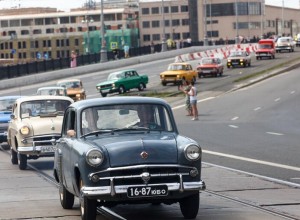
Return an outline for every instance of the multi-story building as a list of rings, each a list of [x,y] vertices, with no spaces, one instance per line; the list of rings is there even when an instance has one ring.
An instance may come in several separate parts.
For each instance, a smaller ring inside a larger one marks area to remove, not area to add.
[[[130,46],[146,46],[152,43],[159,44],[165,39],[184,40],[189,38],[193,41],[228,39],[237,39],[241,36],[246,38],[259,37],[266,34],[283,35],[294,35],[300,32],[300,25],[298,20],[300,13],[299,9],[288,8],[265,5],[264,0],[109,0],[104,3],[104,17],[106,36],[111,41],[117,37],[121,38],[122,44],[126,43],[124,34],[139,34],[138,37],[127,36],[127,41],[134,39],[139,42]],[[61,12],[54,8],[39,8],[0,10],[0,59],[14,59],[21,63],[39,59],[69,57],[72,50],[79,54],[99,52],[101,37],[101,12],[99,3],[89,7],[73,9],[69,12]],[[111,49],[116,42],[106,42],[106,48]]]
[[[0,59],[14,59],[20,62],[26,62],[40,59],[44,59],[65,57],[69,57],[72,50],[76,51],[79,54],[100,52],[95,50],[95,45],[100,45],[100,40],[99,35],[94,34],[92,38],[93,32],[100,33],[101,27],[101,9],[88,10],[83,8],[68,12],[60,12],[53,8],[29,8],[21,9],[0,10]],[[103,11],[106,30],[124,30],[135,25],[129,22],[130,19],[136,17],[136,10],[129,8],[105,8]],[[95,39],[96,35],[99,38]]]
[[[272,33],[275,35],[294,35],[300,31],[299,17],[300,13],[299,9],[288,8],[265,5],[264,0],[172,0],[149,0],[144,2],[141,0],[139,4],[140,24],[140,33],[141,45],[146,45],[153,41],[155,43],[160,43],[164,35],[168,38],[179,39],[184,40],[190,37],[194,41],[202,41],[206,38],[209,40],[230,39],[234,39],[240,36],[247,38],[258,37]],[[164,13],[161,9],[164,8]]]

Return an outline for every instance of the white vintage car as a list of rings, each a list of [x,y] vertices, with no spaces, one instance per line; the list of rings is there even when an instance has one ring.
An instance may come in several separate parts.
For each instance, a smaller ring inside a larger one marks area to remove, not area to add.
[[[8,130],[7,141],[10,147],[12,164],[18,164],[20,169],[23,170],[27,168],[27,159],[38,159],[39,157],[54,156],[55,146],[51,145],[53,141],[59,139],[61,135],[61,128],[65,109],[74,102],[71,98],[64,96],[47,96],[39,95],[37,96],[30,96],[17,99],[13,106],[11,120],[9,123]]]

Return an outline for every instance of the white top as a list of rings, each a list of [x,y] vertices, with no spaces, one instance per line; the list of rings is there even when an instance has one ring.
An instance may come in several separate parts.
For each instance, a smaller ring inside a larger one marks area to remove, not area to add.
[[[190,101],[195,100],[197,100],[197,91],[196,87],[192,86],[194,87],[191,87],[190,91],[188,93],[190,96]]]

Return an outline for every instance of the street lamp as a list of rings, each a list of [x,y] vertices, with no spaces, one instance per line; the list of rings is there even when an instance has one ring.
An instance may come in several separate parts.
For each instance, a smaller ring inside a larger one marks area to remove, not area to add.
[[[205,18],[204,23],[204,46],[208,46],[207,30],[207,9],[206,11],[207,5],[207,0],[205,0],[204,3],[204,8],[203,6],[204,10],[204,20]]]
[[[162,20],[163,32],[162,41],[162,45],[161,52],[165,52],[167,50],[167,46],[165,32],[165,22],[164,7],[164,0],[162,0]]]
[[[238,29],[238,5],[237,0],[235,0],[235,6],[236,20],[236,32],[235,43],[238,44],[239,42],[239,38],[238,34],[239,36]]]
[[[104,36],[105,26],[104,22],[103,5],[103,0],[101,0],[101,39],[102,37],[101,42],[101,48],[100,53],[101,57],[100,61],[101,63],[106,62],[108,61],[107,56],[107,52],[105,40]]]
[[[87,26],[87,42],[86,53],[90,53],[90,37],[89,24],[94,22],[95,21],[91,18],[88,18],[88,16],[84,16],[86,17],[82,20],[82,23],[85,23]]]

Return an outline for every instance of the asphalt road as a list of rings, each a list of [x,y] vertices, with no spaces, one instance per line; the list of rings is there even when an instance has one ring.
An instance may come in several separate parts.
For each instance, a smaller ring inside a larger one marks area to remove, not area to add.
[[[296,140],[299,133],[298,123],[299,119],[299,95],[297,70],[289,72],[231,93],[244,82],[235,83],[234,80],[295,58],[300,55],[296,48],[296,52],[277,54],[276,60],[269,60],[253,61],[251,67],[226,70],[223,77],[214,78],[210,77],[201,79],[196,83],[199,90],[199,105],[200,120],[196,122],[189,120],[185,115],[183,106],[184,100],[183,94],[176,97],[166,98],[174,108],[174,112],[180,132],[197,140],[203,148],[203,159],[204,163],[203,176],[207,183],[208,189],[217,192],[222,192],[233,198],[239,198],[250,203],[279,208],[282,212],[291,214],[300,218],[300,214],[295,214],[295,210],[299,210],[298,190],[293,187],[288,187],[284,184],[275,184],[271,178],[276,178],[290,182],[299,183],[299,164]],[[0,219],[79,219],[79,207],[67,212],[61,209],[58,198],[57,188],[46,181],[41,180],[39,173],[32,171],[19,171],[17,167],[10,164],[8,152],[2,151],[0,155],[0,187],[0,214]],[[273,214],[258,211],[254,208],[232,200],[218,197],[213,194],[202,193],[200,209],[198,219],[284,219]],[[113,210],[129,219],[182,219],[178,205],[157,207],[142,205],[140,206],[124,206],[117,207]],[[139,73],[148,73],[150,80],[147,91],[166,91],[172,93],[177,92],[177,87],[172,85],[164,87],[159,83],[159,75],[174,58],[127,67],[137,69]],[[87,91],[87,98],[101,97],[94,87],[96,83],[104,80],[112,70],[82,75],[81,78]],[[16,92],[15,88],[0,91],[0,95],[32,95],[40,86],[54,85],[56,81],[21,87]],[[52,161],[48,159],[28,162],[38,170],[52,176]],[[269,177],[271,181],[264,181],[249,174],[228,170],[227,167]],[[197,61],[191,61],[193,66],[197,66]],[[225,167],[210,166],[214,163]],[[133,90],[131,94],[136,94]]]

